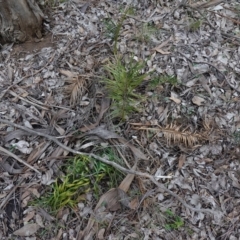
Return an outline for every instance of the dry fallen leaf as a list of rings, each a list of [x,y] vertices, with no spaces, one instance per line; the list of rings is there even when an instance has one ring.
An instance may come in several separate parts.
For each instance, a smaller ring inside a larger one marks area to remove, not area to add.
[[[128,174],[124,179],[119,186],[119,189],[124,190],[122,191],[126,192],[128,191],[131,184],[133,180],[135,175],[133,174]]]
[[[29,222],[35,215],[35,211],[31,211],[27,213],[27,214],[23,219],[24,222]]]
[[[18,141],[19,142],[13,144],[14,148],[15,147],[21,152],[25,154],[30,154],[32,152],[33,148],[29,147],[30,145],[29,143],[23,140],[22,140]]]
[[[54,127],[60,135],[64,135],[65,134],[65,130],[61,127],[55,123],[54,124],[53,123]]]
[[[90,217],[87,225],[84,230],[79,233],[79,240],[84,240],[88,239],[90,240],[96,234],[97,228],[97,223],[100,218],[102,222],[107,221],[106,217],[105,217],[107,213],[107,210],[112,211],[116,211],[120,209],[121,207],[119,200],[118,188],[114,188],[109,190],[109,191],[102,195],[97,205],[94,210],[94,214],[91,214],[91,217]]]
[[[32,224],[28,224],[17,230],[13,232],[14,235],[19,236],[27,237],[32,235],[37,232],[40,227],[38,224],[34,223]]]
[[[116,139],[131,149],[131,150],[137,159],[140,159],[147,160],[147,158],[143,152],[131,144],[130,145],[129,141],[128,141],[117,134],[106,129],[105,130],[105,126],[102,125],[102,126],[97,127],[92,130],[88,131],[86,134],[90,135],[93,134],[98,136],[103,139]]]
[[[85,229],[79,233],[79,240],[84,239],[84,240],[89,239],[95,234],[96,234],[97,229],[96,222],[96,218],[101,215],[101,218],[105,218],[102,214],[103,212],[106,213],[108,212],[106,210],[112,211],[116,211],[120,209],[122,203],[125,207],[129,207],[129,199],[125,191],[126,191],[130,188],[129,187],[132,182],[134,177],[132,174],[128,174],[121,183],[118,188],[114,188],[109,190],[109,191],[102,195],[96,206],[94,210],[94,214],[92,214]],[[107,219],[100,219],[103,220],[101,221],[106,220],[107,222]],[[135,169],[135,166],[132,168]]]
[[[181,100],[179,99],[177,94],[173,92],[171,92],[171,97],[169,99],[173,100],[175,103],[180,104],[181,102]]]
[[[63,232],[62,228],[60,229],[59,230],[57,236],[54,238],[52,239],[57,240],[61,240],[62,238]]]
[[[139,205],[139,201],[138,197],[134,198],[129,204],[129,208],[133,210],[136,210],[137,209]]]
[[[64,75],[70,78],[77,76],[76,75],[76,73],[74,72],[72,72],[68,70],[60,69],[59,72]]]
[[[110,99],[106,97],[103,97],[101,102],[101,106],[99,114],[96,122],[92,124],[84,126],[85,127],[80,128],[81,133],[82,132],[85,132],[91,130],[95,128],[99,125],[99,123],[104,115],[105,112],[109,109],[110,105]]]
[[[45,185],[49,185],[53,183],[54,182],[56,181],[52,179],[53,174],[53,170],[51,169],[49,169],[49,170],[45,172],[46,173],[42,175],[41,184]]]
[[[121,207],[119,200],[119,196],[117,188],[112,188],[114,189],[110,189],[109,191],[102,195],[95,209],[97,209],[103,206],[107,209],[111,211],[116,211],[122,208]]]
[[[170,38],[163,42],[158,46],[153,49],[154,50],[157,52],[162,53],[160,54],[167,55],[171,53],[172,52],[167,52],[161,49],[164,47],[168,44],[171,39],[171,36]]]
[[[195,96],[192,98],[192,102],[196,105],[201,106],[205,100],[205,99],[202,98],[197,96]]]
[[[195,84],[199,81],[198,80],[197,78],[190,80],[185,84],[187,87],[191,87],[195,85],[197,85]]]
[[[4,193],[0,194],[0,199],[3,198],[5,198],[7,194],[5,191]]]
[[[163,50],[160,48],[155,48],[153,49],[159,53],[164,54],[162,55],[167,55],[171,53],[172,52],[167,52]]]
[[[36,222],[40,227],[44,228],[43,220],[41,216],[38,214],[36,214]]]
[[[178,160],[178,168],[181,169],[186,160],[186,155],[185,154],[181,154]]]
[[[232,186],[236,187],[236,188],[240,189],[240,185],[239,181],[236,177],[234,173],[235,172],[230,171],[229,170],[228,175],[232,181]]]
[[[99,240],[105,239],[104,238],[105,229],[103,228],[101,229],[100,229],[97,235]]]

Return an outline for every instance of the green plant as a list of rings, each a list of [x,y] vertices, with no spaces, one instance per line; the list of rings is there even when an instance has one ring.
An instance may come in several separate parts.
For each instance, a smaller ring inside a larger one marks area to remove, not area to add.
[[[56,182],[53,187],[53,193],[49,196],[47,201],[47,205],[49,205],[53,211],[57,211],[62,208],[66,206],[71,208],[75,207],[79,199],[78,197],[82,194],[87,192],[90,190],[89,187],[90,183],[88,179],[84,178],[85,179],[81,179],[71,180],[71,177],[67,176],[60,182]]]
[[[127,11],[125,9],[124,13],[125,11],[127,15],[135,15],[136,13],[136,9],[132,6],[128,6]]]
[[[17,145],[10,145],[9,147],[9,151],[12,152],[13,152],[17,149],[16,146]]]
[[[142,23],[142,25],[141,25],[139,30],[140,30],[136,37],[138,39],[143,42],[148,42],[150,40],[151,36],[157,34],[157,33],[159,30],[154,24],[150,23]]]
[[[238,18],[240,18],[240,6],[237,2],[236,5],[234,7],[234,11]]]
[[[123,120],[131,113],[137,110],[137,106],[138,102],[144,98],[135,92],[136,88],[140,86],[144,79],[147,75],[141,73],[143,66],[143,62],[136,61],[132,58],[128,64],[121,61],[119,57],[116,57],[114,61],[109,63],[105,68],[107,72],[109,77],[104,78],[103,81],[104,82],[110,98],[112,99],[112,107],[113,111],[112,113],[113,117],[118,117]]]
[[[103,20],[103,21],[105,28],[105,35],[113,40],[116,33],[115,34],[116,29],[116,25],[111,18],[107,18]]]
[[[114,44],[113,48],[113,52],[116,57],[117,53],[117,45],[118,39],[120,35],[120,31],[123,25],[123,23],[126,18],[128,14],[133,14],[134,12],[133,8],[129,7],[128,8],[124,10],[120,19],[117,23],[113,23],[115,22],[110,18],[105,19],[103,23],[104,23],[106,31],[105,31],[107,36],[111,38],[113,40]]]
[[[193,20],[193,18],[190,22],[189,27],[190,32],[194,32],[200,29],[201,25],[202,27],[203,20],[199,19],[200,20]]]
[[[108,172],[109,180],[109,188],[112,188],[118,185],[119,182],[123,180],[123,177],[124,175],[112,168],[109,168],[107,172]],[[102,157],[106,157],[108,160],[113,161],[121,165],[123,164],[123,160],[119,158],[116,152],[113,148],[109,147],[102,149],[100,154]]]
[[[114,60],[104,67],[107,72],[108,77],[104,77],[102,81],[105,85],[112,102],[111,109],[112,107],[112,116],[117,117],[123,120],[131,113],[138,110],[137,105],[139,101],[143,99],[141,95],[135,92],[136,88],[141,84],[146,76],[146,74],[142,74],[141,72],[144,66],[143,62],[135,61],[132,57],[129,63],[124,62],[120,57],[117,52],[117,44],[121,29],[124,21],[128,14],[133,14],[134,12],[133,8],[128,7],[123,13],[118,23],[116,25],[109,17],[105,22],[107,32],[112,38],[114,42],[113,46]]]
[[[106,35],[112,39],[114,43],[113,51],[115,56],[117,53],[117,43],[123,23],[126,17],[127,12],[128,14],[127,9],[122,15],[121,19],[120,20],[117,24],[113,22],[114,21],[110,18],[108,18],[104,20],[104,24],[106,29]]]
[[[69,159],[66,164],[65,169],[66,174],[62,179],[58,179],[52,186],[52,192],[46,196],[43,197],[37,201],[37,205],[42,205],[46,207],[50,207],[52,211],[56,212],[62,208],[65,207],[75,208],[78,202],[83,199],[83,195],[91,190],[92,190],[95,195],[98,195],[100,190],[99,185],[100,181],[106,178],[113,180],[112,177],[117,174],[117,171],[112,167],[99,161],[93,159],[87,156],[82,155],[78,155],[73,159]]]
[[[166,230],[177,230],[182,227],[184,226],[184,222],[179,216],[175,215],[174,214],[170,209],[167,209],[164,214],[166,218],[166,224],[164,226]]]
[[[192,106],[181,106],[182,112],[184,114],[188,117],[193,115],[194,113],[195,115],[195,108]]]
[[[178,82],[176,77],[175,76],[163,75],[161,76],[153,77],[150,81],[148,87],[150,89],[154,89],[158,86],[164,84],[169,84],[174,86],[178,85]]]
[[[236,131],[232,134],[232,137],[234,144],[239,144],[240,142],[240,131],[238,130]]]

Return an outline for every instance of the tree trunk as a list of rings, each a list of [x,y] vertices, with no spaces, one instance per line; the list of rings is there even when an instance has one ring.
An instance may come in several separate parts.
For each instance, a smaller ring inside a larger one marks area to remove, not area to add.
[[[0,43],[11,42],[24,42],[31,39],[35,37],[40,38],[42,37],[41,30],[42,32],[42,23],[44,16],[41,10],[37,4],[35,0],[0,0]]]

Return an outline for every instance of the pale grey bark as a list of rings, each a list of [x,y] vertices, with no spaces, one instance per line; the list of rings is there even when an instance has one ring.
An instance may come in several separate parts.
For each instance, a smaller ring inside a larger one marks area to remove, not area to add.
[[[35,0],[0,0],[0,43],[9,42],[23,42],[29,40],[33,38],[41,38],[42,23],[44,16],[41,10],[37,4]]]

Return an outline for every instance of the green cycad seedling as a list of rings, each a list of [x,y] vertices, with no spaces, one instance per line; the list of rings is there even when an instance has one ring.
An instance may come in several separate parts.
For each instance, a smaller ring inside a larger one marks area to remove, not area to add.
[[[116,57],[114,62],[110,62],[105,68],[107,70],[109,78],[104,78],[103,82],[104,82],[109,95],[112,101],[112,108],[113,112],[112,113],[113,117],[118,117],[123,120],[131,113],[137,110],[137,106],[138,102],[144,98],[135,92],[136,88],[140,86],[147,74],[142,74],[141,71],[143,68],[143,63],[135,61],[132,57],[129,64],[123,64],[119,57]]]

